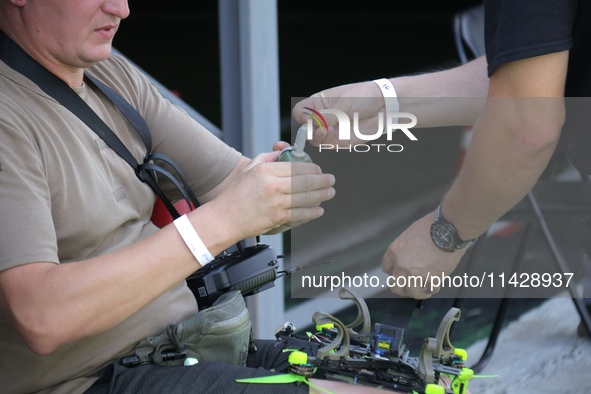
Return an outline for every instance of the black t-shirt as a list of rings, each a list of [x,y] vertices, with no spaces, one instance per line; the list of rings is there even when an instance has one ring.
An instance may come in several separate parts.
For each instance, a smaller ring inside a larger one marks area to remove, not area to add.
[[[570,97],[591,97],[591,0],[485,0],[485,40],[489,77],[496,67],[504,63],[566,50],[570,50],[568,71],[565,96]]]
[[[565,90],[565,97],[574,97],[578,99],[567,99],[566,103],[567,115],[561,142],[571,161],[579,171],[591,175],[591,98],[585,99],[581,97],[591,97],[591,0],[485,0],[485,42],[489,76],[494,72],[495,68],[504,63],[566,50],[570,50]]]

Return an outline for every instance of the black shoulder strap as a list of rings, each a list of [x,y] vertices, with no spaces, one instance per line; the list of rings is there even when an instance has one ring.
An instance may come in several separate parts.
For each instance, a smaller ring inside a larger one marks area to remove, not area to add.
[[[86,78],[107,96],[138,132],[146,148],[147,152],[142,164],[138,163],[132,154],[113,132],[84,101],[84,100],[65,83],[38,63],[25,52],[0,30],[0,59],[10,67],[23,75],[39,86],[46,93],[74,114],[90,128],[122,158],[132,167],[140,180],[148,185],[163,202],[174,219],[180,216],[173,205],[160,188],[156,180],[155,171],[167,177],[179,189],[190,208],[192,203],[196,209],[199,205],[198,200],[192,191],[180,169],[171,159],[162,154],[151,152],[151,134],[145,121],[138,111],[122,97],[103,83],[86,74]],[[182,184],[171,174],[159,166],[150,162],[154,160],[161,160],[167,163],[177,172]]]

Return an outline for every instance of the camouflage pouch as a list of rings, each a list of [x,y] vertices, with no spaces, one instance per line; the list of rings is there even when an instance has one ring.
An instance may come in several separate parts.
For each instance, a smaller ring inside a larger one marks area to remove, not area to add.
[[[169,325],[164,333],[158,336],[147,338],[141,341],[135,349],[136,362],[134,364],[154,363],[162,365],[183,365],[185,358],[196,358],[200,363],[211,361],[224,361],[230,364],[245,366],[249,349],[254,344],[248,310],[242,296],[239,291],[233,291],[222,295],[212,306],[207,309],[200,311],[182,323],[174,323]]]

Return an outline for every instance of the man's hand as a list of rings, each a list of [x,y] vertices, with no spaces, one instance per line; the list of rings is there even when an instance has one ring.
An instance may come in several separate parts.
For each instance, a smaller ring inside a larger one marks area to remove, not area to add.
[[[310,113],[309,108],[319,111],[323,109],[336,109],[342,111],[348,115],[353,122],[353,114],[358,112],[359,120],[359,130],[364,134],[374,134],[378,129],[378,118],[380,111],[385,120],[385,101],[377,84],[373,82],[362,82],[334,87],[315,94],[308,98],[296,104],[291,114],[296,121],[303,124],[312,117],[304,113]],[[331,144],[335,146],[348,146],[367,142],[359,139],[351,132],[351,140],[339,140],[338,136],[339,128],[337,118],[334,114],[322,114],[328,125],[328,131],[324,125],[321,129],[316,123],[313,138],[310,142],[315,146],[322,144]]]
[[[277,162],[279,150],[289,145],[280,141],[274,145],[275,152],[260,154],[247,165],[212,203],[220,209],[215,210],[220,213],[218,219],[223,221],[227,230],[238,240],[266,233],[291,223],[301,224],[322,216],[324,210],[319,207],[320,202],[332,199],[336,193],[334,189],[335,177],[330,174],[323,174],[319,166],[311,163],[297,163]]]
[[[431,294],[431,282],[426,277],[446,275],[451,274],[466,251],[467,247],[452,253],[440,250],[433,242],[430,236],[430,229],[435,213],[431,213],[414,223],[391,244],[383,257],[381,265],[382,269],[385,273],[394,277],[406,277],[406,287],[392,287],[391,290],[398,295],[412,297],[416,299],[425,299],[438,292],[439,287],[433,289]],[[409,276],[422,277],[422,284],[426,290],[420,287],[420,283],[413,280],[409,281]]]

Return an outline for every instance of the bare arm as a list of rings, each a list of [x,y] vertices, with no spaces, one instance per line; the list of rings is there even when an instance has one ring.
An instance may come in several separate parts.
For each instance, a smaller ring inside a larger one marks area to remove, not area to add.
[[[467,240],[480,235],[505,212],[522,199],[535,183],[551,157],[559,137],[564,119],[563,95],[568,61],[568,51],[511,62],[499,67],[491,76],[488,101],[485,109],[477,121],[472,141],[461,173],[443,202],[442,215],[456,227],[461,238]],[[466,249],[450,253],[439,250],[432,241],[429,232],[433,217],[431,213],[413,224],[390,245],[382,260],[382,269],[387,273],[394,276],[420,275],[425,279],[428,272],[432,275],[449,274],[454,270]],[[426,298],[431,295],[418,288],[408,287],[404,289],[395,288],[397,293],[418,298]]]
[[[417,117],[417,127],[431,127],[453,125],[472,125],[484,107],[488,90],[488,82],[486,59],[482,57],[457,68],[414,76],[394,78],[390,79],[398,94],[401,112],[409,112]],[[304,107],[312,108],[316,110],[329,109],[338,109],[345,112],[352,120],[354,111],[359,114],[361,132],[368,130],[367,134],[373,134],[377,129],[379,113],[385,111],[384,99],[378,86],[372,81],[340,86],[325,90],[297,103],[292,112],[293,117],[300,123],[305,123],[309,117]],[[349,145],[349,141],[338,141],[337,117],[331,114],[323,114],[329,126],[329,131],[316,127],[312,144],[317,145],[323,143],[337,145]],[[350,143],[365,143],[354,137]]]
[[[401,112],[409,112],[417,116],[417,127],[434,127],[454,125],[473,125],[479,115],[483,109],[485,104],[489,86],[486,58],[483,56],[471,62],[455,68],[443,71],[418,75],[416,76],[395,78],[391,80],[400,98]]]
[[[60,265],[47,262],[39,262],[10,268],[0,273],[0,307],[15,326],[27,346],[36,354],[48,354],[62,345],[108,330],[161,295],[200,267],[171,224],[154,235],[138,243],[113,253],[84,261]]]
[[[112,253],[84,261],[60,265],[47,262],[37,262],[0,271],[0,307],[12,322],[29,348],[39,354],[47,354],[67,343],[103,332],[113,327],[170,289],[200,267],[172,224],[155,234],[135,244]],[[301,203],[307,199],[321,201],[331,198],[334,176],[322,174],[318,166],[307,163],[292,166],[288,163],[275,163],[277,152],[260,155],[252,161],[241,160],[232,175],[232,179],[210,196],[212,200],[187,216],[211,253],[215,255],[240,239],[266,232],[292,220],[307,221],[322,215],[322,207],[305,208]]]
[[[461,174],[445,199],[443,208],[444,216],[456,225],[461,236],[468,239],[478,236],[503,214],[523,198],[536,182],[546,166],[556,147],[565,117],[563,100],[568,58],[568,51],[503,64],[491,76],[488,102],[475,127],[475,132]]]

